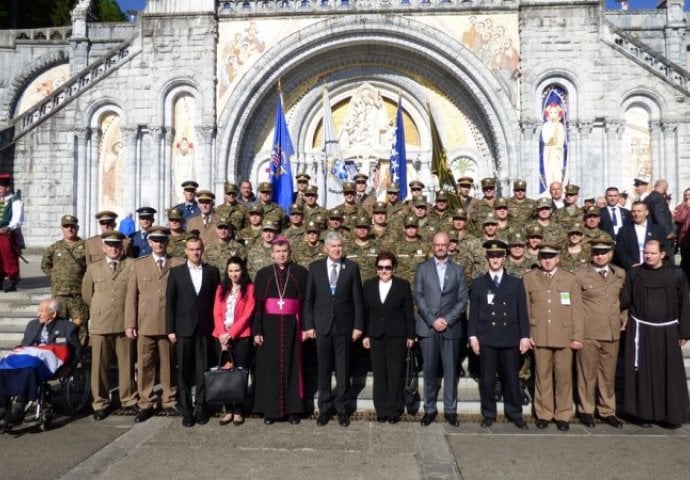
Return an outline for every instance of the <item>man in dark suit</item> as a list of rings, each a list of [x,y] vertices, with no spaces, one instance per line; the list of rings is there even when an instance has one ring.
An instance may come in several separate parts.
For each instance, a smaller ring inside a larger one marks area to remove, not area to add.
[[[627,271],[634,266],[642,263],[642,252],[646,242],[653,239],[658,240],[664,245],[666,244],[666,236],[663,228],[648,221],[648,210],[646,204],[641,201],[635,201],[631,208],[631,212],[633,223],[620,229],[616,240],[614,263],[620,266]]]
[[[186,263],[172,268],[167,282],[166,299],[166,332],[170,342],[175,345],[178,365],[177,375],[178,391],[178,407],[183,416],[182,425],[190,428],[196,422],[203,425],[209,421],[205,403],[204,373],[208,367],[209,353],[211,353],[213,324],[213,306],[216,288],[220,280],[218,269],[202,262],[203,242],[197,237],[190,237],[185,244]],[[192,384],[196,385],[195,408],[193,408],[191,389]]]
[[[529,324],[524,286],[521,279],[508,274],[503,267],[505,261],[507,245],[499,240],[484,242],[489,271],[473,281],[470,301],[471,305],[468,327],[469,345],[479,357],[480,366],[481,426],[487,428],[495,422],[497,412],[494,388],[498,371],[503,388],[505,416],[519,429],[526,431],[527,427],[522,414],[522,398],[518,374],[520,369],[521,354],[526,353],[531,347],[529,339]]]
[[[658,225],[663,228],[666,243],[664,248],[666,252],[666,258],[672,261],[674,254],[674,241],[676,237],[675,226],[668,203],[668,197],[667,193],[668,183],[665,179],[660,179],[655,181],[653,190],[647,195],[643,201],[647,206],[649,213],[649,220],[654,224]]]
[[[364,326],[364,321],[360,271],[357,264],[342,257],[343,251],[342,237],[336,232],[328,232],[323,243],[328,258],[315,261],[310,265],[307,283],[304,310],[304,338],[316,338],[318,370],[318,406],[320,414],[317,420],[319,426],[326,425],[335,409],[341,426],[348,426],[350,422],[348,408],[350,384],[350,367],[351,343],[360,339]],[[331,373],[335,365],[336,392],[334,397],[331,388]]]
[[[419,338],[424,364],[424,415],[421,421],[421,426],[428,426],[435,420],[437,413],[436,404],[438,392],[437,377],[439,356],[441,361],[443,371],[444,395],[443,399],[445,419],[451,426],[459,426],[457,414],[457,366],[460,349],[460,339],[462,335],[462,322],[468,301],[468,291],[463,268],[451,261],[448,257],[449,236],[444,232],[438,232],[432,239],[433,257],[417,266],[415,278],[415,298],[419,314],[416,324],[416,332]]]
[[[632,224],[632,217],[630,211],[619,205],[620,197],[618,188],[614,187],[610,187],[606,189],[605,197],[607,205],[600,210],[600,223],[599,228],[609,234],[615,240],[621,227]]]

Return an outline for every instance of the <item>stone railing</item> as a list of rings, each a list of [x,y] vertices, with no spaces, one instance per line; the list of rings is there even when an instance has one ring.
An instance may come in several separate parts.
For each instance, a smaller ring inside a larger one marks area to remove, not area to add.
[[[66,26],[64,27],[55,27],[28,29],[0,30],[0,45],[5,46],[11,46],[19,42],[23,43],[30,42],[64,42],[69,40],[72,34],[72,26]]]
[[[631,58],[641,65],[645,67],[650,71],[665,80],[686,95],[690,95],[690,73],[681,67],[665,58],[645,45],[619,30],[606,21],[602,26],[602,40],[607,44]]]
[[[110,74],[139,53],[140,48],[129,40],[118,47],[112,50],[59,87],[50,95],[14,119],[14,140],[25,134],[93,85]]]
[[[322,14],[331,12],[341,14],[345,12],[378,11],[443,10],[460,10],[500,8],[504,9],[518,6],[518,0],[219,0],[217,15],[239,16],[252,15],[273,14],[277,12],[302,14],[307,13],[318,13]]]

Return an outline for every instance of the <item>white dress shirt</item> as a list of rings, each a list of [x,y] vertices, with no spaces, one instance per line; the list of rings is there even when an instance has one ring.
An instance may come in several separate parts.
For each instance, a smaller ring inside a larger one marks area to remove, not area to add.
[[[381,303],[384,303],[390,290],[392,286],[392,279],[388,281],[379,280],[379,291],[380,299]]]
[[[195,290],[196,294],[198,295],[200,291],[202,283],[202,269],[201,265],[197,266],[193,265],[188,260],[187,265]]]

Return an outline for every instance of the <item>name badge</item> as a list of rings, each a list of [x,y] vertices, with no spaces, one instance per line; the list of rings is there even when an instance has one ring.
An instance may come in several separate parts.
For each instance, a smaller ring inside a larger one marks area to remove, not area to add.
[[[570,297],[570,293],[568,292],[560,292],[560,295],[561,305],[569,305],[571,304]]]
[[[487,293],[487,303],[490,305],[492,305],[494,300],[495,294],[493,293]]]
[[[55,343],[58,344],[62,344],[66,343],[66,338],[63,337],[59,337],[55,339]]]

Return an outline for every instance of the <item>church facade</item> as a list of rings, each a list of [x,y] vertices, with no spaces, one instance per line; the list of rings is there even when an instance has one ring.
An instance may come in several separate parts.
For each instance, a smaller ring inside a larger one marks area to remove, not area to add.
[[[291,161],[293,174],[307,172],[319,187],[321,204],[327,199],[334,158],[324,154],[324,143],[335,142],[348,169],[368,173],[372,189],[385,189],[398,101],[403,108],[408,180],[421,179],[431,198],[438,185],[431,171],[432,141],[429,124],[436,123],[453,176],[496,177],[503,195],[510,197],[512,181],[525,178],[530,196],[538,196],[553,180],[580,184],[582,197],[600,196],[608,185],[631,192],[633,177],[668,178],[675,203],[690,181],[690,75],[687,70],[687,22],[682,0],[669,0],[653,11],[607,11],[599,1],[519,0],[150,0],[135,21],[121,24],[88,23],[89,0],[82,0],[72,13],[72,26],[49,29],[0,31],[0,170],[11,172],[26,205],[25,235],[28,246],[45,246],[54,241],[60,216],[69,212],[81,218],[83,236],[96,231],[95,212],[108,207],[122,215],[144,205],[157,208],[161,224],[164,210],[179,201],[181,181],[192,178],[222,199],[224,182],[248,178],[254,183],[267,180],[279,83],[295,153]],[[324,124],[327,109],[332,115],[335,139]]]

